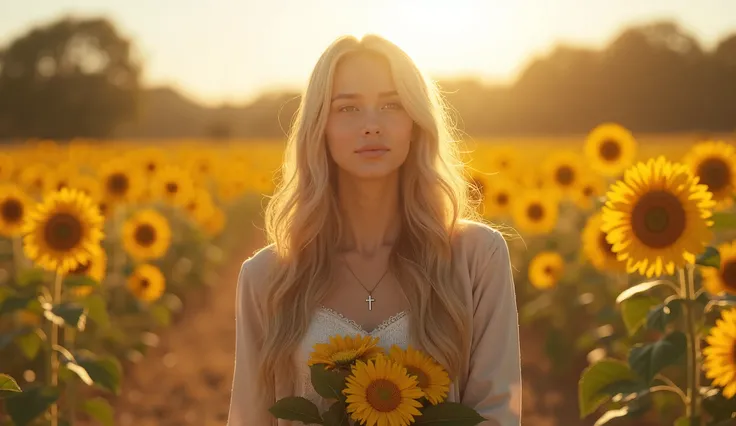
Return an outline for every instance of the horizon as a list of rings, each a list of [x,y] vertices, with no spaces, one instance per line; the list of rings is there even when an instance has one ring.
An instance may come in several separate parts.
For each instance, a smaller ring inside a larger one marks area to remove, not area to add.
[[[456,0],[449,9],[442,0],[377,0],[369,5],[355,1],[319,0],[308,4],[294,0],[284,0],[255,4],[225,0],[211,7],[198,0],[184,0],[175,6],[146,3],[141,0],[113,1],[101,6],[97,0],[34,0],[20,4],[0,17],[0,47],[25,33],[32,27],[69,15],[81,17],[104,16],[112,20],[121,34],[130,39],[142,58],[141,86],[146,88],[169,87],[196,103],[209,107],[246,104],[265,94],[282,91],[301,91],[320,53],[339,35],[377,33],[400,45],[434,80],[471,78],[487,84],[510,84],[529,62],[561,44],[600,50],[626,27],[665,20],[672,20],[697,40],[708,51],[723,37],[736,32],[736,2],[728,0],[710,0],[695,4],[684,0],[653,0],[644,4],[631,0],[623,0],[615,4],[594,4],[580,0],[558,0],[554,6],[535,0],[521,0],[510,5],[497,1]],[[304,20],[310,14],[317,17],[316,24]]]

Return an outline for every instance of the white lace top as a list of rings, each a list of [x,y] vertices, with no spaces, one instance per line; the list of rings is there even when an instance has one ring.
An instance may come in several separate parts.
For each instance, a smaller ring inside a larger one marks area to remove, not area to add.
[[[366,331],[356,322],[329,308],[322,306],[315,314],[301,345],[300,355],[298,364],[300,378],[298,386],[299,394],[317,405],[321,413],[326,412],[333,401],[326,400],[316,393],[311,383],[310,371],[307,362],[315,344],[328,342],[330,336],[338,334],[344,335],[349,334],[360,334],[379,338],[378,345],[388,352],[391,346],[395,344],[405,349],[410,342],[408,315],[406,312],[401,312],[385,320],[370,332]]]

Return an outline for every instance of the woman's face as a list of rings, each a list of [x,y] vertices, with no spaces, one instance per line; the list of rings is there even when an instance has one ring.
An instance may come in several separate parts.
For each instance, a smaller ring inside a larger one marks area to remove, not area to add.
[[[333,83],[333,93],[326,130],[327,145],[331,156],[342,172],[360,178],[381,178],[397,172],[405,160],[409,151],[412,133],[413,121],[403,108],[393,82],[390,66],[386,60],[378,55],[366,54],[358,54],[345,57],[336,68]]]

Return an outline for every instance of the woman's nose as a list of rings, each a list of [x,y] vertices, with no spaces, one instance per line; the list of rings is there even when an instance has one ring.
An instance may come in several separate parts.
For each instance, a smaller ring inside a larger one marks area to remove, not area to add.
[[[376,134],[381,134],[381,127],[378,116],[375,114],[368,113],[366,117],[366,120],[364,124],[364,129],[363,131],[365,135],[370,135],[371,133]]]

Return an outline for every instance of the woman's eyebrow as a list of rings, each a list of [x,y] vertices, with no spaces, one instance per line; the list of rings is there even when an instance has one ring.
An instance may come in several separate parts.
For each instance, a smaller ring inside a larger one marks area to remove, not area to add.
[[[354,99],[364,97],[360,94],[350,93],[341,93],[332,97],[332,102],[333,102],[339,99]],[[397,96],[398,94],[396,90],[390,90],[392,91],[380,92],[379,94],[379,98],[391,97],[392,96]]]

